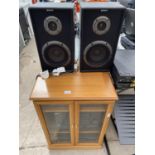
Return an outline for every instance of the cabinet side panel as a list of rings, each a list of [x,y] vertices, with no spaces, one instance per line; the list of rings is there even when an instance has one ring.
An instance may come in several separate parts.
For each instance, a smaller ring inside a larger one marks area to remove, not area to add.
[[[103,142],[103,138],[106,132],[109,122],[109,120],[111,116],[112,110],[113,112],[114,103],[110,103],[112,104],[109,104],[106,112],[105,117],[103,121],[103,125],[101,131],[99,139],[99,144],[101,145]]]

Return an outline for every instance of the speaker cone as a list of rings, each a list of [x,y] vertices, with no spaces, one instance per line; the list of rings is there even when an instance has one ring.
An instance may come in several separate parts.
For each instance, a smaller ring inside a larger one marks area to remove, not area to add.
[[[104,34],[110,29],[111,23],[109,18],[105,16],[100,16],[96,18],[93,23],[93,32],[98,35],[103,35]]]
[[[52,67],[56,67],[65,66],[71,61],[71,53],[69,49],[64,43],[56,41],[52,41],[47,43],[43,46],[42,51],[42,55],[45,63],[50,66]]]
[[[107,42],[101,41],[95,41],[91,43],[85,48],[84,53],[84,60],[87,65],[94,68],[102,67],[107,64],[112,57],[112,50],[111,46]]]
[[[46,17],[44,21],[44,27],[46,32],[51,35],[57,35],[61,32],[62,28],[62,26],[61,22],[57,17],[53,16],[48,16],[50,17]]]

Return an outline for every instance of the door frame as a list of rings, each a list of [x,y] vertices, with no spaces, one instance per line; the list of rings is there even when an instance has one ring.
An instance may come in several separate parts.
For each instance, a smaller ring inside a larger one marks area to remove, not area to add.
[[[92,149],[95,148],[102,148],[103,138],[106,132],[109,122],[110,117],[112,112],[115,101],[88,101],[90,100],[82,101],[52,101],[42,100],[40,101],[33,101],[34,106],[38,115],[40,122],[46,138],[48,144],[48,148],[51,149],[55,149],[64,148],[62,149],[69,148],[86,148],[91,147]],[[79,137],[79,124],[80,104],[107,104],[107,108],[106,113],[103,120],[103,123],[98,141],[98,143],[78,143]],[[68,104],[69,106],[69,113],[70,125],[70,129],[71,143],[65,143],[53,144],[52,142],[52,138],[51,140],[50,135],[41,107],[41,105],[56,104]]]
[[[74,130],[74,107],[73,103],[75,102],[71,101],[51,101],[44,100],[40,101],[34,101],[33,103],[37,113],[43,130],[48,144],[48,148],[57,148],[62,147],[62,148],[74,146],[75,139],[74,136],[75,135]],[[49,137],[51,137],[48,129],[47,126],[44,116],[43,112],[41,108],[41,105],[49,105],[52,104],[50,105],[55,104],[67,104],[69,107],[69,111],[70,131],[71,143],[57,143],[59,144],[52,143],[52,138]]]
[[[75,145],[78,146],[101,146],[103,143],[103,138],[106,132],[109,122],[109,121],[113,108],[115,102],[113,101],[91,101],[87,100],[89,101],[75,101]],[[79,125],[80,121],[79,123],[80,119],[79,121],[80,115],[80,104],[106,104],[107,106],[107,107],[104,118],[103,119],[103,123],[101,129],[100,136],[99,134],[98,142],[96,143],[79,143]]]

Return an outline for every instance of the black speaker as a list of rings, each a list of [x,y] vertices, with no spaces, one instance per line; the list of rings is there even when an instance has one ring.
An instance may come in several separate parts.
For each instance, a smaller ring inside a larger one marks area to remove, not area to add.
[[[72,3],[55,3],[48,2],[44,3],[37,3],[29,8],[29,11],[35,36],[36,42],[42,68],[43,71],[46,70],[52,71],[55,68],[63,66],[65,67],[67,71],[73,71],[74,69],[74,17],[73,19],[74,11],[74,4]]]
[[[116,51],[118,39],[124,15],[125,9],[125,7],[116,2],[96,2],[92,3],[82,2],[84,3],[80,3],[81,9],[81,18],[80,39],[80,68],[81,72],[90,71],[108,71],[111,67],[113,63],[114,56]]]

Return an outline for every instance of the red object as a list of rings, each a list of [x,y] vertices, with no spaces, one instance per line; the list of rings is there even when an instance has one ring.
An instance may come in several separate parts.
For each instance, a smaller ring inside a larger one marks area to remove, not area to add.
[[[80,5],[78,1],[76,0],[74,1],[76,12],[80,12]]]
[[[35,4],[37,1],[38,0],[32,0],[32,4]]]

